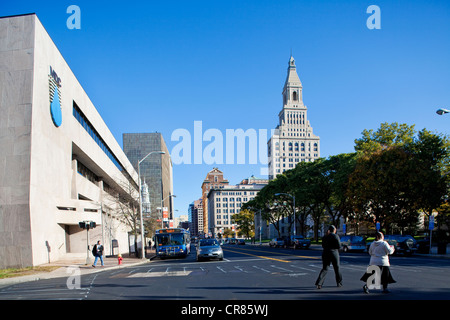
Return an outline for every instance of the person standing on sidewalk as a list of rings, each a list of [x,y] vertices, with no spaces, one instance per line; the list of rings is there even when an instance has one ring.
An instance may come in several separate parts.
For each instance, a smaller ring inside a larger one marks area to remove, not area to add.
[[[97,262],[100,257],[101,262],[101,266],[104,266],[103,255],[103,244],[102,246],[99,239],[96,245],[94,245],[92,252],[95,257],[94,264],[91,266],[96,267]]]
[[[342,275],[340,271],[340,263],[339,250],[341,247],[340,239],[336,232],[336,226],[331,225],[327,231],[327,233],[322,239],[322,248],[323,246],[322,260],[323,266],[320,272],[315,284],[317,289],[321,289],[330,265],[331,263],[334,269],[336,282],[338,287],[342,287]]]
[[[383,293],[387,293],[391,292],[387,289],[388,284],[396,282],[391,275],[390,268],[389,255],[393,253],[395,249],[388,244],[384,239],[383,233],[377,231],[375,241],[371,244],[369,248],[370,260],[369,265],[374,266],[379,266],[381,273],[381,277],[380,281],[383,287]],[[360,280],[366,282],[372,274],[366,272]],[[364,293],[369,293],[369,289],[366,283],[363,287]]]

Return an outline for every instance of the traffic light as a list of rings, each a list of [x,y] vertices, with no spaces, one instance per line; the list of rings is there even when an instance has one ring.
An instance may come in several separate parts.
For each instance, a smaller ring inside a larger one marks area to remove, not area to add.
[[[79,222],[79,227],[83,229],[88,229],[86,230],[92,229],[96,227],[96,222],[90,221],[81,221],[83,222]]]

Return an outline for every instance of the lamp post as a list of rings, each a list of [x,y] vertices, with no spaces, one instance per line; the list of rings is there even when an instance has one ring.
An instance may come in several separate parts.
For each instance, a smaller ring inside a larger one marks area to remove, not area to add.
[[[142,160],[138,161],[138,171],[139,191],[139,204],[140,218],[141,238],[141,253],[142,259],[145,259],[145,250],[144,243],[145,245],[144,232],[143,218],[142,209],[141,188],[140,165],[147,157],[148,157],[152,154],[165,154],[165,152],[163,151],[152,151],[143,158]]]
[[[293,205],[294,221],[294,238],[296,235],[296,217],[295,200],[295,196],[287,193],[276,193],[275,196],[284,195],[291,196],[289,197],[293,198]]]

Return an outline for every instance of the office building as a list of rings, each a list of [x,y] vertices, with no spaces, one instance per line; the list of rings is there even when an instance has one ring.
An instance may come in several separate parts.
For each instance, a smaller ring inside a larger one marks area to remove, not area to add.
[[[147,157],[140,165],[140,169],[141,181],[146,183],[148,187],[148,191],[150,199],[151,216],[161,219],[161,207],[167,207],[169,217],[163,222],[165,227],[169,226],[169,221],[173,219],[173,168],[169,152],[161,133],[156,132],[154,133],[123,133],[123,150],[136,171],[138,171],[138,162],[145,158],[150,152],[156,152]],[[157,151],[162,151],[166,154],[158,154]]]
[[[202,198],[199,198],[201,199],[196,200],[189,205],[188,214],[189,227],[191,236],[199,236],[204,234],[203,229],[203,211]]]
[[[99,240],[105,244],[105,254],[129,252],[128,233],[130,229],[117,209],[116,198],[132,198],[133,191],[137,192],[137,174],[133,167],[38,18],[35,14],[0,18],[0,218],[0,268],[34,266],[56,261],[68,257],[88,257],[90,253],[88,244],[92,246]],[[98,227],[89,231],[90,242],[87,244],[87,231],[80,228],[79,222],[94,221]],[[131,190],[124,185],[131,186]]]
[[[226,229],[236,230],[232,222],[232,215],[239,213],[243,204],[254,199],[260,190],[268,184],[263,180],[253,178],[252,180],[262,182],[262,184],[255,183],[249,184],[247,179],[242,181],[237,185],[220,186],[216,188],[211,188],[207,195],[208,203],[208,229],[212,237],[221,237]]]
[[[209,208],[208,201],[208,194],[212,188],[221,188],[226,187],[229,183],[229,181],[225,179],[222,171],[217,168],[213,168],[210,172],[208,172],[206,177],[201,186],[202,190],[202,196],[203,218],[203,234],[207,235],[209,234],[208,223],[209,216],[208,212]]]
[[[274,179],[277,175],[294,168],[298,162],[311,162],[320,157],[320,138],[314,134],[307,116],[307,108],[303,102],[302,84],[297,73],[294,59],[291,55],[289,62],[287,75],[282,94],[283,98],[283,109],[278,113],[279,123],[272,137],[268,142],[268,157],[269,179]]]

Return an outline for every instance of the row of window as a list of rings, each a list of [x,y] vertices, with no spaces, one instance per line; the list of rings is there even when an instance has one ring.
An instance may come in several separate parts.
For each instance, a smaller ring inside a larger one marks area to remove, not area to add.
[[[220,192],[216,192],[216,195],[231,195],[229,196],[238,195],[254,195],[256,194],[255,191],[238,191],[234,192],[218,191]],[[223,198],[224,200],[225,202],[227,198]],[[220,199],[221,198],[216,198],[219,199]],[[232,201],[234,200],[229,200]],[[230,199],[232,199],[231,197]],[[217,200],[219,201],[221,200]]]
[[[87,118],[78,106],[74,100],[73,102],[73,115],[80,124],[97,144],[101,149],[129,181],[136,187],[137,187],[135,183],[129,174],[123,167],[117,158],[110,149]]]

